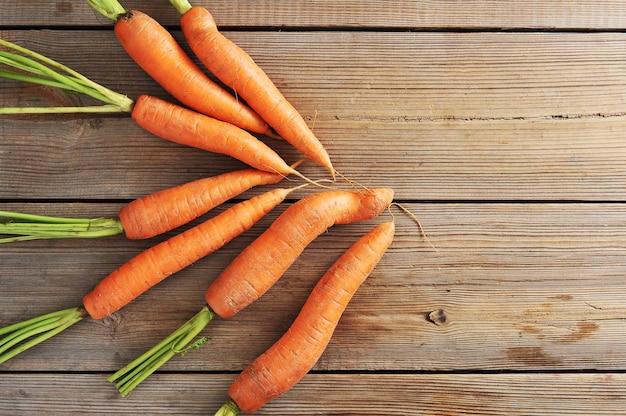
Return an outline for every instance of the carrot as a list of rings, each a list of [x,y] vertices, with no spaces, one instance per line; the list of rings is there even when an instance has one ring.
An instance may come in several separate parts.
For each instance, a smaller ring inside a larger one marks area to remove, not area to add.
[[[393,240],[395,227],[393,221],[381,224],[362,237],[343,254],[324,275],[311,292],[301,311],[285,334],[275,343],[241,372],[227,391],[232,400],[219,409],[215,416],[233,416],[242,411],[246,413],[253,413],[268,402],[286,393],[309,372],[324,352],[345,309],[356,291],[376,266]]]
[[[163,279],[189,265],[219,248],[248,229],[283,200],[294,188],[288,189],[278,188],[251,199],[242,202],[225,211],[221,214],[201,224],[171,238],[141,253],[119,268],[99,283],[93,291],[86,295],[83,301],[84,306],[93,319],[100,319],[114,312]]]
[[[132,114],[133,121],[148,131],[164,139],[181,144],[231,156],[257,169],[284,174],[298,174],[295,170],[288,166],[280,156],[266,145],[251,134],[229,123],[215,119],[152,96],[142,95],[137,99]]]
[[[239,254],[209,287],[205,295],[205,299],[214,312],[223,317],[231,317],[263,294],[275,283],[297,258],[308,244],[334,224],[345,224],[375,217],[391,204],[394,191],[385,187],[361,192],[341,191],[327,191],[307,196],[291,206],[276,219],[269,228]]]
[[[119,212],[119,217],[127,237],[131,239],[143,239],[158,235],[183,225],[234,197],[255,186],[275,184],[283,179],[283,175],[252,169],[243,169],[208,178],[204,178],[171,188],[160,191],[135,200],[124,206]]]
[[[391,189],[381,188],[360,193],[347,191],[327,191],[310,195],[293,204],[280,215],[265,232],[247,247],[222,273],[209,287],[206,294],[207,305],[195,316],[151,349],[110,376],[108,381],[115,382],[122,396],[126,396],[139,384],[182,349],[181,334],[188,334],[193,330],[198,332],[212,320],[215,314],[226,319],[244,308],[272,286],[301,252],[307,244],[333,224],[345,224],[374,217],[384,210],[392,201],[393,193]],[[200,319],[204,324],[197,324]]]
[[[334,178],[335,172],[328,153],[300,114],[284,96],[267,75],[244,50],[224,36],[218,29],[214,20],[209,11],[202,7],[192,7],[187,0],[169,0],[182,15],[180,23],[187,42],[196,55],[209,70],[226,85],[230,87],[284,139],[302,152],[310,159],[329,170]]]
[[[228,200],[255,186],[279,183],[283,176],[253,169],[243,169],[207,178],[200,179],[156,192],[130,202],[119,211],[119,219],[98,218],[94,219],[54,217],[29,214],[7,211],[0,211],[0,218],[7,218],[0,222],[0,234],[9,236],[0,239],[1,243],[39,239],[66,238],[96,238],[124,233],[128,239],[146,239],[169,231],[189,222]]]
[[[306,180],[304,176],[286,164],[279,155],[250,133],[234,125],[188,109],[161,99],[144,95],[140,96],[136,102],[123,95],[110,90],[92,81],[68,67],[37,53],[0,39],[0,45],[14,49],[34,58],[32,59],[16,54],[0,52],[0,62],[21,70],[22,71],[0,71],[0,76],[62,88],[74,92],[83,93],[106,103],[104,106],[91,106],[84,108],[68,107],[1,108],[0,114],[29,113],[48,113],[112,111],[129,112],[136,123],[148,131],[164,139],[178,143],[228,155],[258,169],[285,175],[294,174]]]
[[[262,118],[235,97],[209,78],[184,51],[169,32],[149,15],[137,10],[127,11],[115,0],[87,0],[91,6],[105,16],[115,21],[114,31],[120,43],[132,59],[160,85],[182,103],[202,113],[256,133],[270,135],[274,134]]]
[[[6,335],[0,341],[0,363],[42,342],[87,316],[93,319],[101,319],[125,306],[141,294],[164,279],[221,247],[251,227],[261,218],[286,198],[288,194],[299,187],[287,189],[278,188],[237,204],[218,215],[182,233],[162,242],[139,254],[104,278],[94,289],[83,298],[83,306],[56,312],[11,325],[0,329],[0,335]]]

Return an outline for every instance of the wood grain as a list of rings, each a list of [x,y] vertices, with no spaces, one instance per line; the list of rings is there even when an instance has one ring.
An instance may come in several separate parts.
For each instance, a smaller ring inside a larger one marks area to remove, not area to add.
[[[357,376],[342,374],[309,374],[292,390],[279,399],[254,414],[261,415],[318,415],[322,414],[375,416],[398,415],[446,415],[455,416],[480,414],[485,415],[608,415],[621,414],[625,403],[624,374],[362,374]],[[106,384],[105,375],[76,375],[18,374],[0,378],[0,412],[28,414],[44,411],[52,415],[81,414],[85,407],[72,398],[78,397],[90,397],[89,415],[148,413],[152,415],[181,414],[212,414],[227,398],[225,392],[233,376],[208,374],[156,374],[142,389],[123,399],[116,395],[114,388]]]
[[[481,369],[486,370],[613,369],[626,359],[624,342],[626,291],[624,282],[626,227],[623,204],[407,204],[419,217],[435,251],[424,241],[412,219],[397,213],[398,230],[394,243],[370,278],[363,284],[345,314],[331,344],[316,368],[320,370],[424,370],[451,371]],[[78,367],[110,372],[155,343],[192,316],[204,304],[203,293],[220,271],[286,207],[281,206],[251,230],[218,252],[166,280],[121,311],[99,322],[85,320],[46,345],[4,364],[5,369],[37,371],[43,364],[48,370],[69,371]],[[7,289],[0,294],[2,324],[81,304],[81,299],[104,275],[152,243],[113,238],[86,241],[48,241],[14,245],[0,252],[0,264],[19,273],[0,276],[0,284]],[[371,228],[373,220],[357,224],[334,227],[308,247],[305,254],[265,296],[230,320],[216,319],[206,331],[214,340],[207,346],[167,365],[168,370],[238,371],[273,342],[289,326],[313,285],[328,267],[359,236]],[[70,205],[67,216],[78,212],[110,214],[97,204]],[[73,256],[59,256],[68,251]]]
[[[342,173],[366,186],[392,186],[397,201],[417,216],[429,241],[410,217],[394,206],[397,234],[391,248],[347,308],[327,350],[310,373],[291,392],[261,409],[259,415],[623,415],[626,381],[623,370],[626,359],[626,171],[626,33],[626,3],[615,1],[378,1],[282,1],[199,0],[192,3],[208,6],[227,35],[252,55],[312,126]],[[215,319],[204,332],[212,341],[182,357],[175,357],[125,400],[105,378],[175,329],[203,306],[205,289],[228,263],[291,203],[314,189],[305,188],[223,249],[162,282],[120,311],[100,321],[85,319],[56,337],[0,365],[0,414],[212,414],[227,398],[227,388],[234,376],[287,329],[319,277],[349,245],[383,218],[332,228],[317,239],[269,293],[231,319]],[[3,116],[0,121],[0,209],[79,217],[114,217],[127,201],[177,184],[243,167],[239,161],[163,141],[138,128],[126,114],[94,116]],[[122,235],[103,239],[38,241],[0,246],[0,326],[77,305],[99,280],[139,252],[175,234],[177,230],[147,241],[130,241]],[[112,24],[81,1],[42,0],[0,3],[0,36],[41,52],[134,99],[142,93],[172,99],[130,60],[112,34]],[[83,105],[91,100],[0,79],[0,106]],[[144,10],[165,24],[186,48],[175,11],[167,2],[127,1],[124,7]],[[291,163],[302,156],[284,142],[261,138]],[[311,178],[325,177],[325,172],[308,162],[301,170]],[[235,203],[230,202],[181,229],[192,226]],[[263,191],[266,187],[245,192],[238,200]]]
[[[309,27],[332,28],[338,27],[380,29],[390,28],[405,29],[432,29],[453,28],[485,30],[490,29],[583,29],[622,30],[626,19],[626,5],[619,1],[611,0],[577,0],[564,3],[557,0],[531,0],[524,2],[509,0],[465,0],[461,7],[457,1],[449,0],[442,1],[432,0],[416,2],[409,0],[371,0],[359,1],[357,8],[351,0],[334,1],[320,0],[314,2],[299,0],[286,1],[272,0],[196,0],[191,4],[208,7],[219,25],[231,27],[288,28],[305,28]],[[106,26],[112,23],[91,10],[85,2],[50,0],[40,0],[36,2],[21,0],[0,5],[0,25],[53,26]],[[130,0],[122,3],[127,10],[137,9],[148,13],[167,25],[177,25],[179,17],[171,6],[164,1]]]
[[[626,187],[623,163],[625,157],[626,69],[623,59],[626,42],[624,34],[569,34],[467,33],[295,33],[266,34],[261,41],[255,33],[233,33],[235,39],[254,55],[287,96],[306,117],[331,154],[340,172],[371,187],[383,183],[396,189],[399,199],[445,200],[449,198],[470,200],[623,200]],[[137,127],[128,117],[7,117],[0,128],[11,132],[13,140],[1,144],[5,150],[0,155],[0,196],[19,198],[112,198],[134,198],[166,187],[243,166],[228,158],[163,142]],[[141,93],[168,96],[134,65],[106,34],[87,32],[77,38],[63,35],[51,37],[51,32],[9,31],[15,41],[43,51],[87,74],[94,74],[97,81],[136,98]],[[77,99],[0,80],[0,88],[6,88],[3,105],[27,105],[30,96],[53,103],[75,104]],[[301,156],[283,143],[268,141],[289,162]],[[120,63],[104,73],[95,69],[106,59]],[[310,166],[304,173],[314,176],[324,173]],[[98,49],[105,50],[107,58],[100,57]],[[187,168],[178,168],[184,159]],[[383,140],[394,146],[381,146]]]

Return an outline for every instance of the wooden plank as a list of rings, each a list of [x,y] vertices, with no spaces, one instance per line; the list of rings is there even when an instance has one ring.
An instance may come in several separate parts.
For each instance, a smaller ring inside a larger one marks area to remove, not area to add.
[[[311,124],[342,173],[368,186],[392,186],[399,200],[417,214],[437,252],[421,237],[414,221],[393,208],[399,231],[392,247],[349,305],[331,342],[315,369],[292,392],[264,408],[259,414],[459,415],[464,414],[559,415],[624,413],[625,324],[624,245],[626,235],[624,182],[626,81],[624,60],[626,5],[615,1],[464,1],[424,1],[301,2],[198,0],[193,3],[208,5],[225,33],[252,55]],[[234,375],[286,331],[315,282],[341,252],[380,219],[335,227],[317,239],[270,292],[232,319],[215,319],[205,331],[212,342],[171,361],[130,396],[123,400],[105,378],[183,323],[204,305],[203,292],[224,267],[288,205],[284,204],[244,235],[156,287],[122,310],[100,321],[88,319],[0,366],[0,414],[209,414],[227,399],[226,391]],[[241,167],[238,161],[161,141],[137,128],[126,115],[112,116],[11,116],[0,121],[0,208],[71,216],[115,216],[124,201],[170,186]],[[174,232],[148,241],[130,241],[121,236],[95,240],[40,241],[2,246],[0,253],[0,326],[55,310],[80,305],[82,296],[115,267]],[[143,93],[171,98],[128,58],[113,36],[111,22],[95,13],[85,2],[41,1],[0,4],[0,36],[39,50],[134,98]],[[83,104],[90,100],[1,80],[0,105]],[[182,40],[176,12],[167,2],[127,1],[124,6],[148,11]],[[290,162],[300,157],[289,145],[267,139]],[[326,173],[308,163],[302,170],[315,179]],[[292,196],[296,199],[313,190],[308,188]]]
[[[574,374],[523,374],[309,374],[288,393],[265,406],[255,414],[262,415],[317,415],[321,414],[396,415],[532,415],[607,415],[622,414],[626,401],[626,377],[620,373]],[[107,386],[104,374],[11,374],[0,377],[0,412],[14,414],[32,414],[43,411],[51,415],[59,415],[87,413],[91,415],[144,413],[152,415],[180,414],[191,415],[213,414],[227,398],[226,391],[234,375],[195,374],[159,374],[138,389],[130,397],[120,398],[112,386]]]
[[[406,204],[418,215],[437,253],[421,238],[413,221],[399,213],[397,237],[388,253],[352,301],[324,356],[315,368],[319,370],[433,370],[440,371],[501,370],[613,370],[626,360],[625,322],[624,245],[626,230],[622,204],[464,204]],[[202,307],[204,291],[221,270],[281,212],[282,207],[223,249],[155,287],[121,311],[101,321],[85,320],[58,337],[2,365],[6,371],[111,371],[126,363],[175,329]],[[47,241],[11,245],[0,251],[0,262],[5,270],[0,276],[1,325],[81,304],[81,297],[114,268],[154,242],[111,238],[88,241]],[[315,241],[272,290],[248,308],[229,320],[215,319],[206,331],[213,339],[209,345],[168,363],[167,370],[212,371],[236,371],[264,350],[287,329],[313,285],[339,254],[373,225],[369,222],[334,227]],[[80,204],[67,213],[103,211],[102,204]]]
[[[317,122],[316,132],[328,140],[327,145],[337,167],[343,174],[368,186],[388,186],[394,188],[398,199],[446,200],[451,194],[455,199],[482,200],[494,199],[517,200],[528,199],[551,200],[573,199],[582,200],[623,200],[625,196],[626,178],[622,161],[626,158],[626,117],[592,119],[489,121],[443,121],[394,123],[343,121]],[[245,167],[245,165],[226,156],[213,154],[164,141],[140,129],[129,119],[102,118],[96,119],[47,118],[34,123],[31,117],[3,122],[10,139],[0,143],[0,197],[6,199],[41,198],[64,199],[130,199],[193,180]],[[265,140],[290,163],[301,156],[284,142]],[[301,170],[312,178],[324,178],[325,172],[309,163]]]
[[[626,38],[623,34],[578,34],[452,33],[278,33],[261,36],[249,33],[233,33],[237,41],[253,54],[313,126],[341,172],[370,186],[392,186],[400,199],[488,199],[624,200],[625,176],[622,162],[625,158],[625,66],[616,56],[622,54]],[[3,117],[0,134],[12,138],[1,143],[0,198],[134,198],[159,189],[244,166],[226,158],[156,140],[125,117]],[[108,34],[89,32],[75,38],[68,33],[9,31],[10,38],[48,54],[134,98],[143,92],[168,97],[122,52]],[[27,105],[30,96],[47,103],[74,103],[75,99],[2,80],[2,105]],[[290,162],[301,156],[288,145],[271,140],[267,142]],[[305,167],[304,172],[314,177],[323,174],[319,169]],[[119,63],[103,71],[104,59]],[[98,47],[106,51],[106,58],[99,56]],[[44,142],[43,148],[31,145]]]
[[[489,120],[603,117],[619,117],[623,112],[624,62],[616,58],[623,54],[626,35],[619,33],[596,33],[583,36],[571,33],[455,33],[443,32],[407,33],[313,32],[287,32],[259,34],[252,32],[230,32],[232,39],[249,52],[307,119],[400,122],[440,120]],[[127,56],[110,33],[92,32],[61,32],[54,35],[47,31],[2,31],[2,36],[60,61],[110,88],[135,98],[140,94],[164,93]],[[12,95],[3,97],[3,106],[7,104],[19,90],[9,90]],[[14,81],[1,81],[10,88],[17,88]]]
[[[399,0],[391,1],[371,0],[355,2],[347,0],[341,1],[295,1],[283,2],[275,0],[254,1],[246,0],[196,0],[192,4],[208,7],[220,26],[235,27],[292,28],[320,27],[369,28],[425,29],[440,28],[487,29],[588,29],[621,30],[626,22],[626,7],[623,2],[607,0],[603,1],[585,0],[570,1],[565,4],[557,0],[533,0],[524,2],[491,0],[487,1],[472,0],[463,2],[463,8],[454,1],[421,1]],[[86,2],[49,0],[35,2],[19,1],[0,5],[0,25],[33,26],[106,26],[112,23],[90,9]],[[178,25],[178,16],[172,7],[165,2],[141,1],[137,0],[122,3],[128,10],[137,9],[148,13],[166,25]]]

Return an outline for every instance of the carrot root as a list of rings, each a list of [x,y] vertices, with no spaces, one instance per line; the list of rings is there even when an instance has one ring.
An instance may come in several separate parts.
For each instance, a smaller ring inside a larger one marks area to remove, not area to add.
[[[231,317],[263,295],[283,274],[313,240],[335,224],[346,224],[376,217],[393,201],[393,190],[388,188],[380,188],[360,193],[348,191],[328,191],[310,195],[287,208],[257,239],[250,244],[233,260],[211,284],[205,294],[205,299],[214,312],[224,318]]]
[[[225,173],[217,176],[200,179],[170,188],[162,190],[135,200],[124,206],[119,213],[119,218],[129,239],[143,239],[153,237],[176,228],[187,223],[251,188],[260,185],[276,184],[283,179],[284,175],[249,169],[244,169]]]
[[[188,4],[178,4],[177,10],[184,11],[180,20],[182,31],[189,45],[199,59],[209,71],[238,94],[280,136],[316,163],[327,168],[335,180],[335,172],[327,151],[311,130],[298,110],[286,99],[266,73],[254,61],[251,56],[219,31],[213,17],[207,9],[201,6],[188,8]]]
[[[209,323],[214,318],[214,314],[206,305],[196,315],[151,349],[119,370],[108,378],[108,381],[114,382],[120,393],[123,397],[127,396],[132,390],[168,361],[176,354],[184,355],[188,350],[198,348],[209,340],[207,336],[191,342]]]
[[[207,76],[186,53],[166,28],[150,16],[137,10],[130,10],[125,13],[117,16],[114,31],[119,41],[131,58],[148,74],[179,101],[189,107],[199,112],[256,133],[263,134],[270,132],[270,128],[262,118],[246,105]]]
[[[84,309],[77,307],[50,313],[34,318],[4,327],[0,329],[0,335],[5,335],[0,341],[0,363],[4,363],[11,358],[41,343],[66,329],[82,319],[86,316]]]
[[[141,127],[159,137],[172,142],[230,156],[260,170],[288,175],[296,172],[272,149],[253,135],[233,124],[203,114],[153,96],[141,95],[137,99],[131,115],[134,121]]]
[[[231,385],[228,391],[230,397],[244,413],[249,414],[255,412],[270,401],[279,397],[288,391],[311,370],[325,350],[347,306],[354,294],[376,266],[393,241],[395,230],[394,221],[380,224],[357,240],[326,272],[311,291],[299,314],[282,337],[243,370]]]
[[[293,188],[277,188],[238,203],[217,215],[140,253],[119,267],[99,282],[94,289],[83,298],[83,305],[93,319],[101,319],[125,306],[156,284],[219,249],[236,237],[249,229],[279,204],[293,191],[299,187]]]

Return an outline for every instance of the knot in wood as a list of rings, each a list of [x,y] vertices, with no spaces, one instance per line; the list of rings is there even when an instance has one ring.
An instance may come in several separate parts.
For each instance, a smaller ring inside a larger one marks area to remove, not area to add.
[[[447,316],[444,310],[442,309],[438,309],[433,311],[428,314],[428,320],[432,323],[436,325],[445,325],[447,322]]]

